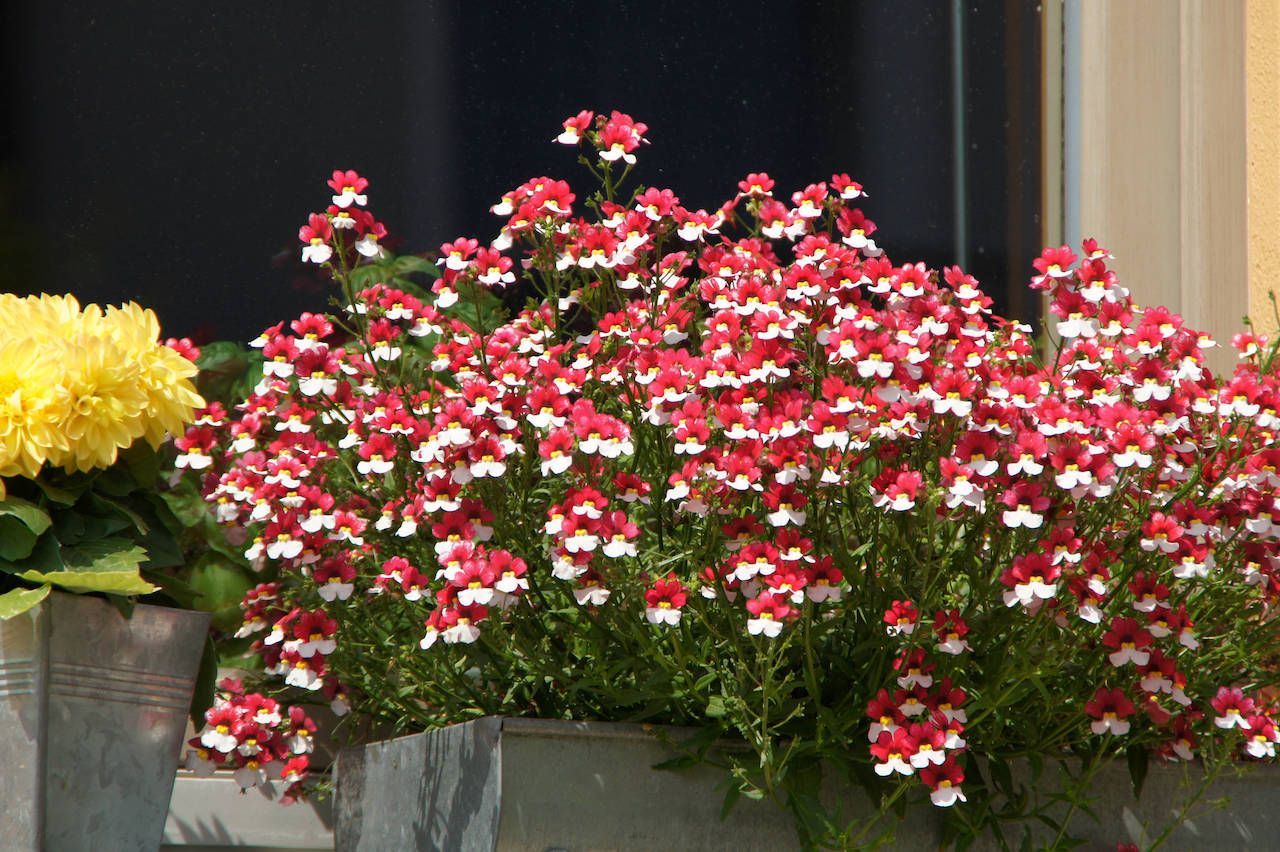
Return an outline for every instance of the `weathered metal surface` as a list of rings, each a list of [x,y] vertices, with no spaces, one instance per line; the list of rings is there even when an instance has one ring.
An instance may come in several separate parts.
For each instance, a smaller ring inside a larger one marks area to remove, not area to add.
[[[769,802],[740,799],[728,820],[720,821],[724,773],[705,765],[673,772],[650,768],[672,756],[671,751],[649,728],[637,725],[488,718],[460,725],[339,752],[335,814],[335,849],[346,852],[398,849],[439,850],[655,850],[782,850],[799,848],[789,815]],[[915,825],[902,828],[900,842],[936,837],[937,822],[928,813]]]
[[[339,787],[335,796],[335,850],[429,849],[492,849],[497,838],[501,790],[501,739],[503,718],[487,718],[431,732],[394,739],[339,752],[337,770]]]
[[[5,768],[0,774],[0,837],[6,850],[153,850],[158,847],[175,774],[191,694],[208,623],[207,614],[139,604],[127,621],[107,601],[56,592],[35,610],[0,625],[0,760]]]
[[[720,821],[723,772],[706,766],[673,772],[652,770],[651,766],[671,756],[668,749],[649,729],[635,725],[487,718],[457,726],[342,751],[338,759],[334,836],[338,852],[385,850],[518,850],[580,852],[587,850],[787,850],[800,848],[787,812],[769,803],[740,799],[727,821]],[[1099,775],[1091,790],[1096,821],[1084,815],[1072,822],[1072,834],[1090,848],[1114,848],[1117,841],[1148,845],[1178,810],[1198,780],[1194,766],[1186,777],[1178,767],[1152,766],[1141,800],[1135,802],[1127,769],[1121,760]],[[1228,808],[1197,807],[1188,821],[1171,834],[1163,848],[1175,850],[1280,849],[1280,768],[1263,764],[1242,778],[1221,778],[1209,789],[1206,799],[1232,798]],[[944,810],[924,806],[911,809],[898,826],[890,849],[941,849]],[[827,784],[822,797],[849,815],[871,812],[859,790]],[[1031,823],[1033,849],[1052,843],[1053,833],[1039,823]],[[1035,786],[1043,801],[1053,794],[1056,774],[1050,769]],[[1009,828],[1004,837],[1019,849],[1023,826]],[[969,847],[977,851],[1001,848],[992,836]],[[1027,784],[1026,766],[1014,777]]]
[[[44,849],[43,820],[45,794],[43,776],[46,711],[48,608],[43,605],[6,621],[0,621],[0,759],[0,801],[5,805],[0,811],[0,836],[15,850]]]
[[[1275,804],[1280,795],[1280,767],[1270,763],[1239,764],[1240,775],[1229,768],[1215,780],[1195,804],[1191,802],[1203,778],[1199,764],[1151,764],[1139,799],[1134,797],[1131,777],[1124,759],[1118,759],[1095,776],[1088,792],[1094,818],[1078,813],[1070,826],[1070,834],[1081,841],[1084,849],[1114,849],[1117,843],[1132,843],[1146,850],[1188,804],[1188,819],[1172,830],[1159,849],[1177,852],[1199,852],[1280,849],[1280,813]],[[1013,780],[1044,802],[1062,788],[1057,770],[1048,764],[1039,781],[1032,784],[1026,763],[1014,765]],[[1003,835],[1011,848],[1020,848],[1025,833],[1031,837],[1030,848],[1052,848],[1057,833],[1035,821],[1006,828]],[[969,847],[976,852],[993,852],[1003,847],[990,835]]]

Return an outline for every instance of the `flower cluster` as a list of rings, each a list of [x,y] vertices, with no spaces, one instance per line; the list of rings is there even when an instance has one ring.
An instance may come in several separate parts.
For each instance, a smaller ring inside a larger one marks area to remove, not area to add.
[[[235,779],[242,789],[260,787],[265,795],[273,793],[275,781],[282,785],[282,801],[297,798],[307,777],[316,725],[299,705],[284,709],[273,699],[257,693],[246,693],[238,680],[226,679],[220,683],[214,706],[205,712],[205,727],[188,743],[187,766],[198,776],[209,776],[219,769],[233,770]]]
[[[112,465],[118,452],[142,437],[156,447],[169,433],[181,434],[196,408],[205,404],[190,382],[197,370],[192,360],[197,353],[188,341],[158,342],[159,325],[154,313],[131,303],[103,310],[92,304],[82,309],[72,296],[24,297],[0,293],[0,326],[6,330],[0,345],[0,477],[36,477],[45,463],[68,470],[86,471]]]
[[[344,288],[339,310],[273,326],[259,340],[265,377],[234,415],[188,431],[188,456],[221,520],[249,530],[248,556],[273,577],[246,601],[246,628],[271,669],[303,688],[343,691],[368,712],[434,726],[490,711],[702,723],[723,719],[760,751],[767,786],[776,736],[810,737],[834,719],[870,719],[868,759],[881,776],[918,776],[941,807],[964,800],[961,753],[1113,751],[1125,734],[1172,758],[1195,754],[1198,740],[1236,730],[1249,756],[1274,748],[1273,708],[1233,689],[1260,685],[1280,580],[1280,381],[1269,367],[1275,350],[1252,336],[1238,338],[1239,367],[1221,378],[1204,365],[1210,341],[1168,310],[1138,306],[1109,267],[1110,255],[1094,242],[1044,251],[1031,284],[1051,305],[1046,339],[992,311],[992,300],[964,270],[893,262],[874,239],[861,185],[841,173],[785,196],[765,173],[750,174],[716,211],[686,209],[671,189],[619,190],[648,128],[623,114],[570,117],[556,141],[576,147],[603,187],[581,208],[566,182],[540,176],[509,192],[492,209],[503,220],[496,239],[445,242],[430,290],[380,279],[365,225],[338,224],[366,203],[364,179],[336,172],[334,206],[303,229],[303,258],[324,265]],[[493,319],[495,290],[519,287],[530,303],[508,320]]]

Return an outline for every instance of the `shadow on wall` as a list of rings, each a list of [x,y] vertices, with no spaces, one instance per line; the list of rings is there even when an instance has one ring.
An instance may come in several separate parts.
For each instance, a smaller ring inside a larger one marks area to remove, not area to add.
[[[255,791],[242,794],[239,785],[229,776],[198,778],[186,772],[180,772],[174,789],[161,849],[181,849],[185,852],[234,846],[240,849],[285,850],[333,850],[333,812],[331,800],[310,799],[287,807]]]

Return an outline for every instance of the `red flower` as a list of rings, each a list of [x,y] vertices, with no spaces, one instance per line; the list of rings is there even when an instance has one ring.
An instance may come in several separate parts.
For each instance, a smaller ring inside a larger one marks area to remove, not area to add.
[[[887,777],[895,772],[902,775],[912,775],[916,771],[910,762],[915,753],[917,744],[906,728],[899,727],[892,731],[886,730],[881,731],[876,740],[870,747],[871,754],[878,761],[874,767],[876,774]]]
[[[912,601],[894,600],[890,608],[886,610],[882,619],[887,626],[887,633],[892,636],[900,635],[909,635],[914,631],[918,618],[918,611]]]
[[[333,203],[340,208],[346,208],[353,204],[364,206],[367,202],[367,197],[363,194],[369,182],[353,170],[335,170],[327,184],[334,190]]]
[[[629,115],[614,111],[600,131],[598,145],[601,160],[612,162],[621,159],[630,166],[637,162],[633,152],[644,140],[643,135],[647,130],[645,123],[635,122]]]
[[[747,622],[748,632],[752,635],[763,635],[769,638],[774,638],[780,634],[784,619],[794,616],[796,611],[788,604],[785,596],[765,592],[746,602],[746,608],[753,617]]]
[[[920,775],[921,781],[931,788],[931,800],[934,805],[941,807],[950,807],[958,801],[963,802],[967,801],[961,788],[965,776],[959,764],[951,757],[947,756],[946,760],[940,764],[931,764],[921,769]]]
[[[329,243],[333,236],[333,231],[328,219],[324,214],[313,213],[309,215],[307,224],[301,227],[298,234],[299,239],[303,244],[302,261],[320,264],[326,263],[332,256],[333,250]]]
[[[1237,687],[1220,687],[1216,695],[1210,702],[1212,707],[1219,715],[1214,719],[1214,723],[1217,727],[1225,729],[1237,727],[1247,731],[1251,729],[1249,718],[1256,706],[1253,700],[1243,694],[1242,690]]]
[[[673,625],[679,622],[682,609],[687,601],[687,591],[674,574],[668,574],[667,578],[658,580],[645,592],[646,610],[646,619],[651,624],[662,624]]]
[[[1109,659],[1113,666],[1120,667],[1131,662],[1139,666],[1147,665],[1151,654],[1146,650],[1151,644],[1151,636],[1135,619],[1117,617],[1112,620],[1110,629],[1105,633],[1102,640],[1105,647],[1113,649]]]
[[[771,196],[774,185],[773,179],[769,177],[767,173],[750,173],[744,180],[740,181],[738,185],[741,195],[756,198],[761,198]]]
[[[576,145],[580,143],[595,117],[592,111],[582,110],[577,115],[566,118],[563,123],[563,131],[553,140],[561,144]]]
[[[1109,689],[1101,686],[1096,692],[1094,698],[1085,704],[1085,711],[1094,720],[1091,724],[1091,729],[1095,734],[1110,733],[1114,735],[1125,735],[1130,729],[1130,722],[1126,719],[1135,713],[1136,709],[1120,689]]]
[[[1058,281],[1070,278],[1072,274],[1071,268],[1077,258],[1068,246],[1064,246],[1057,248],[1047,248],[1043,250],[1040,257],[1033,261],[1033,265],[1039,274],[1031,280],[1033,289],[1048,289]]]
[[[956,608],[949,611],[938,610],[935,614],[933,622],[933,627],[938,637],[939,641],[935,647],[939,652],[956,655],[972,649],[965,639],[969,631],[969,627]]]

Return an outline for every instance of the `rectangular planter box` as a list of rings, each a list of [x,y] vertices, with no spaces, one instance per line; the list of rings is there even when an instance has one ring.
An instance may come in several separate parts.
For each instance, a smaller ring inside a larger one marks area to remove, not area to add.
[[[106,600],[54,592],[37,608],[0,624],[0,803],[0,845],[7,850],[154,850],[159,846],[209,615],[139,604],[127,620]]]
[[[708,765],[676,771],[655,771],[650,767],[673,756],[648,726],[506,718],[488,718],[339,752],[335,809],[335,848],[341,852],[398,849],[437,850],[655,850],[781,850],[799,848],[789,815],[769,802],[739,799],[727,821],[720,821],[724,772]],[[928,844],[938,825],[929,815],[899,829],[899,844]]]
[[[338,852],[398,849],[435,850],[532,850],[536,852],[584,852],[588,850],[799,850],[789,814],[770,803],[740,799],[726,821],[720,821],[724,772],[703,765],[674,772],[650,768],[673,755],[647,726],[502,718],[488,718],[339,752],[333,833]],[[1205,798],[1231,797],[1229,808],[1200,807],[1169,839],[1164,850],[1280,849],[1280,812],[1273,805],[1280,793],[1280,768],[1263,764],[1244,776],[1218,779]],[[1124,760],[1112,764],[1094,780],[1096,822],[1081,814],[1072,824],[1072,834],[1086,842],[1084,848],[1114,849],[1117,842],[1149,843],[1186,797],[1179,768],[1152,766],[1141,800],[1135,802]],[[944,811],[926,806],[911,810],[898,826],[892,849],[941,849]],[[824,800],[840,800],[846,814],[871,811],[863,791],[833,784],[824,788]],[[1032,824],[1033,848],[1041,848],[1053,839],[1042,824]],[[1042,797],[1051,795],[1057,773],[1048,767],[1036,793]],[[1013,848],[1020,848],[1022,827],[1007,827],[1004,835]],[[998,850],[995,838],[982,838],[971,850]],[[1015,775],[1026,781],[1025,767]]]

